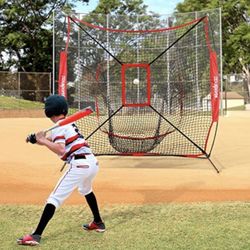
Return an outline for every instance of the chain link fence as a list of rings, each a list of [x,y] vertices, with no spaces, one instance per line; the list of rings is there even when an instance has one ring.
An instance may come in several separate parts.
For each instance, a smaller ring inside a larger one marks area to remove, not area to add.
[[[0,117],[11,116],[11,112],[15,116],[29,116],[33,116],[35,113],[42,114],[43,105],[46,97],[50,95],[51,91],[51,73],[22,72],[11,73],[13,72],[0,71],[0,113],[1,111]],[[33,115],[30,114],[33,112]]]
[[[250,89],[249,89],[247,76],[244,74],[229,74],[223,76],[223,80],[224,82],[223,86],[222,99],[222,105],[225,115],[227,111],[248,110],[248,107],[250,103]]]

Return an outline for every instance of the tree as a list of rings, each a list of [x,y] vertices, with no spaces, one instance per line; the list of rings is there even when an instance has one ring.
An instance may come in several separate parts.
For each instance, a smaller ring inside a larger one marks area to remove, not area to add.
[[[222,36],[223,58],[223,69],[225,73],[232,73],[230,72],[238,73],[243,72],[247,76],[249,93],[250,93],[250,52],[250,0],[203,0],[199,1],[193,0],[184,0],[184,2],[177,5],[177,12],[188,12],[204,10],[205,9],[222,8]]]
[[[72,8],[73,4],[65,0],[50,0],[52,1],[44,0],[39,0],[35,1],[29,0],[22,0],[18,1],[12,0],[0,0],[0,70],[9,70],[13,67],[19,71],[27,71],[46,72],[52,70],[52,30],[51,26],[52,22],[51,18],[53,10],[60,9],[67,7]],[[89,1],[83,0],[81,2],[87,2]]]
[[[136,56],[136,38],[129,36],[125,37],[121,33],[113,32],[108,33],[110,43],[107,42],[107,31],[105,30],[94,29],[80,24],[77,25],[72,21],[71,31],[70,46],[71,51],[69,54],[71,61],[78,65],[73,68],[77,68],[87,66],[84,70],[74,70],[73,74],[69,69],[69,74],[73,82],[76,78],[81,83],[80,79],[87,79],[90,71],[95,75],[97,71],[101,72],[99,80],[107,84],[106,74],[107,76],[107,69],[106,54],[105,50],[100,48],[96,42],[89,37],[91,36],[107,49],[115,44],[119,44],[119,46],[115,46],[115,52],[111,48],[111,53],[122,62],[126,63],[127,60],[133,61]],[[84,16],[84,21],[100,26],[107,27],[107,15],[112,14],[108,17],[109,21],[108,26],[115,29],[138,29],[138,25],[140,25],[140,29],[145,29],[154,28],[155,23],[159,23],[157,18],[153,15],[150,17],[145,14],[147,14],[146,10],[147,6],[143,4],[143,0],[100,0],[98,5],[94,11]],[[110,57],[109,64],[109,73],[111,82],[120,82],[121,67],[114,58]],[[105,101],[106,90],[107,88],[105,84],[100,84],[99,89],[90,81],[92,87],[91,91],[100,93]],[[78,50],[81,54],[80,58],[77,58],[77,52]],[[128,44],[131,44],[131,50],[128,50]],[[80,48],[76,45],[80,42]],[[83,27],[79,29],[78,25]],[[85,35],[87,31],[89,35]],[[84,74],[83,75],[79,77],[80,74]]]
[[[138,15],[142,14],[146,14],[147,5],[143,4],[143,0],[100,0],[98,5],[94,11],[91,13],[95,14],[99,13],[106,14],[116,14],[129,15],[134,14]]]

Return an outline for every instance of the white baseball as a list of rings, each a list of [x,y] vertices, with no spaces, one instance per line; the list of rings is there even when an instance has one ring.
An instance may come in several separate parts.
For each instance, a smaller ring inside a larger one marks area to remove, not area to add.
[[[133,82],[133,84],[138,85],[139,83],[139,79],[134,79]]]

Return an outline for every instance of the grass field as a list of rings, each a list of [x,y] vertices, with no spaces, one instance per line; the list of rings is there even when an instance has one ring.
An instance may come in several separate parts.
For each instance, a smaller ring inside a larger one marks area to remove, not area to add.
[[[142,206],[134,205],[126,205],[106,206],[102,208],[102,215],[106,223],[107,231],[102,234],[94,232],[87,232],[81,229],[81,223],[89,222],[90,216],[89,209],[85,206],[64,206],[59,209],[45,231],[40,246],[43,249],[157,249],[184,249],[196,250],[211,249],[225,250],[234,249],[250,249],[250,240],[249,236],[250,228],[250,203],[238,202],[229,202],[227,203],[202,203],[147,205]],[[18,206],[0,205],[1,240],[0,249],[29,249],[29,247],[17,246],[15,242],[17,238],[32,231],[38,222],[43,207],[37,206]]]
[[[44,104],[39,102],[29,101],[30,100],[19,99],[14,97],[0,96],[0,108],[9,109],[42,109],[44,106]]]
[[[135,192],[133,203],[136,197],[142,198],[143,205],[102,205],[101,211],[108,230],[103,234],[98,234],[94,232],[86,232],[81,229],[81,224],[90,221],[91,215],[88,206],[64,206],[57,212],[45,231],[39,249],[92,249],[130,249],[205,250],[250,250],[249,234],[250,230],[250,202],[234,202],[172,203],[168,201],[163,204],[147,205],[146,203],[156,197],[162,200],[166,189],[169,190],[169,195],[187,197],[188,192],[183,192],[193,188],[198,191],[216,184],[219,192],[227,191],[238,191],[242,190],[249,194],[249,132],[249,116],[233,118],[229,116],[222,119],[222,129],[218,139],[216,159],[224,166],[221,175],[214,175],[204,169],[200,171],[203,166],[201,161],[191,164],[185,161],[171,161],[170,159],[149,162],[144,160],[124,163],[120,158],[119,163],[114,159],[107,161],[102,159],[102,168],[100,172],[100,178],[97,182],[100,191],[104,191],[102,198],[107,202],[107,192],[114,199],[119,195],[124,200],[124,196]],[[18,202],[16,197],[27,198],[34,191],[34,187],[44,189],[42,185],[45,177],[50,178],[43,173],[38,174],[39,167],[45,167],[46,163],[54,164],[54,160],[45,158],[43,164],[36,167],[34,162],[41,164],[39,159],[43,159],[44,155],[37,152],[30,158],[25,156],[31,152],[27,145],[20,142],[24,137],[28,126],[35,128],[44,120],[27,120],[27,124],[16,119],[14,124],[3,118],[1,129],[5,143],[5,148],[2,153],[1,166],[2,181],[0,185],[2,192],[0,197],[4,200],[10,197],[13,202]],[[38,223],[43,207],[31,205],[2,205],[0,207],[0,249],[29,249],[31,248],[16,245],[16,238],[32,231]],[[233,197],[238,200],[243,200],[242,196],[237,192]],[[115,192],[105,189],[109,183]],[[33,196],[39,197],[43,195],[36,191]],[[145,178],[146,185],[139,185]],[[43,172],[51,174],[51,172],[43,168]],[[159,183],[163,183],[163,190],[159,191],[161,187]],[[232,200],[232,196],[227,196],[226,200]],[[217,189],[209,190],[216,194]],[[126,178],[131,182],[123,183]],[[159,180],[162,174],[164,181]],[[8,192],[11,186],[13,192]],[[149,163],[148,168],[143,165]],[[8,133],[11,128],[13,133]],[[138,186],[134,183],[138,180]],[[244,200],[250,200],[244,196]],[[11,104],[10,109],[15,105]],[[128,170],[128,175],[124,170]],[[130,189],[126,189],[129,185]],[[206,191],[202,195],[206,195]]]

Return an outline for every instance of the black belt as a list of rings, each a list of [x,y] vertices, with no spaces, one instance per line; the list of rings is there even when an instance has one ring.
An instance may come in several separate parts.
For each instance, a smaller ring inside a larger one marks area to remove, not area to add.
[[[80,159],[86,159],[86,155],[90,155],[90,153],[85,153],[87,154],[78,154],[73,156],[75,160]]]
[[[80,155],[74,155],[74,158],[75,160],[80,159],[86,159],[86,156],[84,155],[78,154]]]

